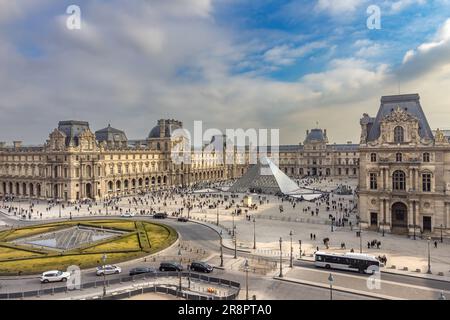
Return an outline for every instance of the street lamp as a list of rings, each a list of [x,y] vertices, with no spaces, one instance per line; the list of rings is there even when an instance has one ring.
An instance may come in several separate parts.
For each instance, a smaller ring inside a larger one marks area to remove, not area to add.
[[[236,229],[235,231],[236,227],[235,225],[233,230],[234,238],[235,246],[234,255],[234,259],[237,259],[237,233]]]
[[[217,220],[216,223],[218,227],[219,225],[219,209],[217,205]]]
[[[235,227],[235,222],[234,218],[235,212],[232,212],[232,228],[233,232],[232,236],[234,237]]]
[[[223,267],[223,232],[221,229],[220,234],[220,258],[221,260],[220,267]]]
[[[253,248],[255,251],[256,247],[256,221],[255,217],[253,217],[254,233],[254,243]]]
[[[292,238],[293,234],[292,229],[289,234],[290,236],[290,268],[293,268],[293,247]]]
[[[430,246],[431,237],[428,237],[427,241],[428,245],[428,269],[427,273],[429,274],[433,273],[431,271],[431,267]]]
[[[246,300],[249,300],[248,282],[248,278],[249,266],[248,259],[246,259],[244,267],[246,274]]]
[[[299,255],[299,259],[300,261],[302,256],[302,252],[301,245],[302,247],[302,242],[303,241],[299,240],[299,251],[300,257]]]
[[[282,240],[281,236],[279,240],[280,246],[280,270],[279,277],[283,277],[282,268]]]
[[[107,257],[106,253],[105,255],[104,253],[102,257],[103,267],[103,297],[107,296],[106,295],[106,275],[105,264]]]
[[[330,272],[329,278],[328,276],[328,280],[330,285],[330,300],[333,300],[332,292],[333,288],[332,286],[333,286],[334,279],[332,274]]]
[[[331,218],[330,220],[331,232],[334,232],[333,227],[333,219]]]
[[[181,248],[179,248],[178,254],[180,261],[179,259],[180,263],[179,261],[180,265],[180,268],[178,269],[179,281],[179,291],[181,294],[182,287],[181,274],[182,258]]]
[[[360,245],[360,253],[362,253],[362,232],[361,223],[359,220],[359,229]]]
[[[440,236],[440,242],[443,243],[443,226],[441,223],[440,228],[441,233]]]
[[[59,201],[59,218],[61,218],[61,201]]]

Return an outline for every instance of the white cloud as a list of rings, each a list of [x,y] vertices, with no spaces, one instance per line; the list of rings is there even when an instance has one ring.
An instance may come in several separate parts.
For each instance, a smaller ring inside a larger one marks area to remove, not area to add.
[[[413,5],[423,5],[427,3],[427,0],[398,0],[400,1],[396,1],[390,4],[390,9],[391,13],[398,13],[407,8]]]
[[[362,5],[367,1],[364,0],[318,0],[316,4],[315,9],[320,12],[326,12],[331,15],[338,16],[344,14],[350,14],[354,12]]]
[[[450,18],[448,18],[439,29],[431,41],[423,43],[415,49],[408,50],[404,56],[403,61],[403,66],[400,73],[404,76],[415,76],[432,71],[435,68],[450,63]]]
[[[268,50],[264,54],[264,61],[272,63],[275,65],[284,65],[282,66],[290,65],[296,62],[300,58],[313,52],[318,49],[326,48],[328,46],[326,42],[322,41],[315,42],[311,42],[301,46],[296,47],[291,45],[282,45],[276,46]]]

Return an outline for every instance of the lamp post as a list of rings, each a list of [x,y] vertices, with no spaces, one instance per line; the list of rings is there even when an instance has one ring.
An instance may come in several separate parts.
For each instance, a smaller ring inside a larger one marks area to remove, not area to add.
[[[441,224],[440,227],[440,242],[443,243],[443,224]]]
[[[333,286],[332,288],[334,280],[332,273],[331,275],[331,272],[328,278],[328,279],[330,286],[330,300],[333,300]]]
[[[433,273],[431,271],[431,264],[430,249],[430,243],[431,239],[429,236],[427,240],[428,248],[428,268],[427,273],[429,274]]]
[[[302,242],[303,241],[299,240],[299,252],[300,256],[299,254],[299,259],[300,261],[302,256],[302,252],[301,245],[302,247]]]
[[[178,289],[181,294],[182,287],[181,272],[180,267],[178,271],[179,279],[179,287]],[[181,248],[179,248],[178,255],[179,256],[180,266],[182,266],[182,257]]]
[[[289,234],[290,236],[290,268],[293,268],[293,247],[292,238],[293,234],[292,229]]]
[[[223,267],[223,232],[221,229],[220,234],[220,261],[221,259],[220,267]]]
[[[249,266],[248,259],[246,259],[244,267],[246,274],[246,300],[249,300],[249,293],[248,289],[249,285],[248,282],[248,278]]]
[[[219,209],[217,205],[217,214],[216,225],[219,226]]]
[[[256,220],[254,216],[253,218],[254,233],[254,237],[253,241],[254,239],[253,248],[255,251],[256,247]]]
[[[235,231],[236,227],[235,225],[233,230],[235,246],[234,255],[234,259],[237,259],[237,233],[236,229]]]
[[[232,236],[234,237],[235,229],[235,222],[234,218],[235,212],[232,212],[232,228],[233,232]]]
[[[282,240],[281,236],[279,240],[280,246],[280,270],[279,277],[283,277],[282,268]]]
[[[104,253],[102,257],[103,267],[103,297],[107,296],[106,295],[106,279],[105,264],[107,257],[106,253],[105,255]]]
[[[61,218],[61,201],[59,201],[59,218]]]
[[[359,229],[360,245],[360,253],[362,253],[362,230],[360,221],[358,222],[359,224]]]
[[[333,219],[331,218],[330,220],[331,232],[334,232],[333,227]]]

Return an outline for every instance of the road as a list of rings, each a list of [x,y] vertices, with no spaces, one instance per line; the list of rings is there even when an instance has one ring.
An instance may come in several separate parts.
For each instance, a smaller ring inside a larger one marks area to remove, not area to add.
[[[433,299],[440,290],[450,291],[450,283],[441,281],[394,274],[382,273],[381,278],[381,289],[375,293],[393,297],[412,299]],[[252,292],[261,298],[270,299],[328,299],[329,293],[327,289],[306,285],[274,280],[272,276],[260,276],[251,274],[249,278],[253,288]],[[177,230],[183,243],[188,243],[202,248],[212,255],[217,255],[220,251],[220,239],[218,233],[203,225],[192,222],[183,223],[170,219],[165,219],[157,221],[173,227]],[[285,277],[312,282],[326,284],[329,271],[316,269],[312,263],[307,261],[295,261],[293,269],[285,268]],[[366,284],[368,276],[359,274],[332,270],[336,286],[364,292],[371,293]],[[35,289],[54,285],[52,284],[41,285],[36,275],[18,279],[9,277],[2,277],[0,281],[2,285],[0,292],[10,292]],[[215,269],[214,273],[219,276],[245,284],[245,274],[239,271]],[[89,282],[101,280],[95,274],[94,270],[84,270],[82,274],[82,282]],[[365,297],[359,295],[342,292],[336,292],[334,296],[338,299],[360,299]],[[124,275],[132,268],[144,265],[141,258],[140,261],[121,264]],[[10,225],[29,225],[29,222],[19,221],[1,215],[0,219]],[[234,254],[233,250],[223,248],[224,255],[231,259]],[[144,263],[157,268],[163,256],[154,262]],[[251,254],[239,252],[238,257],[251,257]],[[148,217],[136,217],[136,219],[154,220]],[[109,275],[109,280],[119,275]],[[279,261],[275,257],[273,261]]]

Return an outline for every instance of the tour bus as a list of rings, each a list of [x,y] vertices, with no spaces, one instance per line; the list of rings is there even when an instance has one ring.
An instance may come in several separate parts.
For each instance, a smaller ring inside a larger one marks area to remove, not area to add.
[[[353,253],[330,253],[318,251],[315,254],[315,266],[324,268],[329,269],[336,269],[354,271],[371,274],[379,270],[380,262],[373,256],[367,254]],[[367,269],[371,266],[370,270]]]

